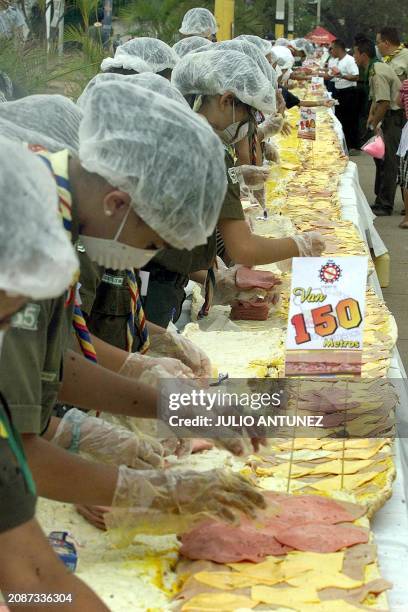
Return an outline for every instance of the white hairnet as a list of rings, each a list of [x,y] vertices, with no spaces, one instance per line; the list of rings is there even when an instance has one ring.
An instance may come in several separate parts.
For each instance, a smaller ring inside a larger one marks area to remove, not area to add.
[[[214,229],[227,188],[223,145],[209,124],[184,105],[134,84],[118,81],[113,88],[109,82],[96,84],[87,100],[79,132],[80,145],[79,156],[84,168],[101,176],[109,183],[131,195],[133,210],[172,247],[191,249],[205,242]]]
[[[157,73],[167,69],[173,69],[178,60],[178,56],[172,48],[164,42],[156,38],[144,37],[140,37],[128,41],[117,48],[114,57],[104,59],[101,64],[101,70],[104,72],[113,68],[121,68],[127,70],[132,70],[139,73],[150,72]]]
[[[208,37],[217,33],[218,27],[214,16],[207,8],[192,8],[186,12],[183,18],[182,24],[179,32],[184,35],[200,35],[204,37]]]
[[[75,154],[78,150],[78,130],[82,115],[81,110],[69,99],[60,95],[55,94],[51,95],[31,95],[15,101],[6,102],[0,105],[0,135],[16,141],[40,145],[52,152],[64,149],[68,149]]]
[[[303,51],[307,56],[309,56],[313,55],[314,51],[314,47],[312,43],[304,38],[300,38],[296,39],[292,40],[294,41],[290,41],[289,45],[299,51]]]
[[[243,34],[236,37],[236,40],[245,40],[255,45],[264,55],[268,55],[270,53],[272,45],[271,45],[270,41],[267,40],[255,35],[247,35]]]
[[[272,84],[275,90],[278,88],[277,76],[274,69],[268,61],[263,53],[252,43],[244,39],[240,39],[236,38],[236,39],[224,41],[216,43],[212,46],[212,50],[234,50],[245,54],[253,59],[266,77]]]
[[[19,143],[0,138],[0,289],[39,300],[57,297],[69,287],[78,268],[78,262],[75,252],[65,231],[58,210],[58,199],[55,182],[45,163]]]
[[[287,47],[290,43],[290,42],[288,39],[284,38],[281,37],[281,38],[276,39],[274,47],[275,46],[283,46]]]
[[[181,40],[174,44],[172,48],[177,54],[180,58],[189,53],[199,48],[207,48],[212,45],[211,41],[207,39],[200,36],[192,36]]]
[[[179,90],[170,83],[169,80],[157,74],[152,73],[148,73],[125,75],[114,73],[100,73],[91,79],[78,99],[77,104],[83,109],[90,94],[96,84],[103,82],[119,83],[127,82],[133,84],[137,84],[148,89],[188,106],[187,102]]]
[[[293,66],[295,59],[291,52],[287,47],[281,46],[274,46],[271,50],[272,61],[277,63],[279,67],[283,70],[289,69]]]
[[[276,94],[271,82],[265,76],[258,67],[254,60],[240,52],[232,50],[224,51],[207,51],[188,54],[181,59],[172,74],[172,83],[185,95],[193,94],[210,95],[222,94],[229,92],[233,93],[237,99],[266,114],[275,113],[276,103]]]

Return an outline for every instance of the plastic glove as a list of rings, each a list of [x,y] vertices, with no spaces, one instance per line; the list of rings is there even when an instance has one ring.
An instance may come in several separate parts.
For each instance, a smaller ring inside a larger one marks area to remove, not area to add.
[[[164,449],[159,442],[142,434],[138,435],[124,428],[114,425],[96,417],[89,416],[74,407],[65,414],[58,427],[52,442],[57,445],[74,452],[84,452],[90,455],[95,459],[103,463],[118,465],[125,464],[136,469],[145,469],[158,468],[163,466]]]
[[[290,123],[286,120],[284,120],[282,127],[281,132],[284,136],[288,136],[290,135],[292,131],[292,127]]]
[[[130,353],[118,374],[131,378],[140,378],[145,372],[157,379],[166,378],[195,378],[192,370],[178,359],[166,357],[152,357],[138,353]],[[153,384],[153,378],[150,384]]]
[[[268,179],[270,169],[264,166],[244,165],[240,166],[236,166],[233,170],[239,182],[241,187],[245,185],[246,186],[252,189],[262,189],[266,180]]]
[[[147,471],[136,471],[122,465],[120,468],[112,505],[116,507],[128,507],[159,510],[166,513],[175,514],[191,514],[209,512],[223,519],[234,521],[237,512],[242,512],[251,516],[255,515],[256,509],[265,507],[263,496],[246,480],[240,475],[222,470],[212,470],[204,472],[187,471],[183,472],[174,472],[153,470]]]
[[[283,115],[286,109],[286,103],[284,97],[283,97],[281,89],[279,89],[276,94],[277,113]]]
[[[267,116],[263,122],[258,126],[258,136],[261,141],[274,135],[279,133],[281,131],[284,121],[284,117],[278,114],[276,115],[271,115]]]
[[[298,248],[299,252],[299,256],[303,257],[310,256],[320,256],[325,248],[325,242],[323,236],[319,232],[313,231],[308,232],[300,233],[292,237],[296,244]]]
[[[279,164],[280,162],[279,148],[276,144],[270,141],[268,141],[264,143],[264,156],[267,161],[272,162]]]
[[[205,353],[197,346],[189,340],[176,332],[168,331],[150,336],[150,350],[155,353],[162,354],[171,355],[182,362],[190,369],[195,377],[200,378],[211,378],[212,372],[211,362]]]

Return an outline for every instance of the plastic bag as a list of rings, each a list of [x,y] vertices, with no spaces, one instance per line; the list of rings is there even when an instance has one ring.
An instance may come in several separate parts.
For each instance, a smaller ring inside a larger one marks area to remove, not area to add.
[[[368,140],[361,148],[361,150],[368,154],[376,159],[384,159],[385,151],[385,146],[383,138],[379,135],[376,135]]]

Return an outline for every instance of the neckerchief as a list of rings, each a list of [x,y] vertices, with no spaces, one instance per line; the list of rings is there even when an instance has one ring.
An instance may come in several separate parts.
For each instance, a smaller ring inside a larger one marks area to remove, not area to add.
[[[145,353],[148,349],[150,345],[149,335],[145,316],[135,275],[134,270],[127,270],[126,272],[131,302],[131,312],[127,324],[127,347],[129,352],[131,353],[135,336],[135,323],[137,318],[138,324],[138,329],[141,342],[140,353]]]
[[[38,147],[30,147],[41,158],[50,170],[55,180],[57,187],[59,212],[63,223],[64,228],[71,242],[73,241],[72,232],[72,197],[69,180],[68,169],[68,159],[69,155],[68,151],[61,151],[55,154],[51,154],[47,151]],[[76,287],[78,278],[76,278],[71,286],[66,304],[67,307],[74,300],[73,320],[72,322],[82,352],[87,359],[95,363],[97,362],[96,352],[93,346],[91,336],[87,326],[80,307],[75,298]]]
[[[401,43],[397,49],[391,53],[385,56],[383,56],[383,60],[385,63],[389,63],[395,57],[405,48],[405,45]]]

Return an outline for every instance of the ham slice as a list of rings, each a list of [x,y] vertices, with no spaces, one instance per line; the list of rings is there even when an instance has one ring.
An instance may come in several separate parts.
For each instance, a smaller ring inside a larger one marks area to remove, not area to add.
[[[264,299],[256,299],[254,300],[244,301],[240,300],[234,301],[231,308],[230,318],[233,320],[256,320],[263,321],[268,319],[269,313],[269,305]]]
[[[218,521],[210,520],[201,523],[182,536],[182,544],[180,552],[189,559],[213,561],[219,563],[229,563],[243,561],[261,562],[267,555],[281,555],[293,549],[315,552],[334,552],[344,547],[367,542],[368,538],[366,530],[352,525],[336,524],[354,521],[365,513],[365,508],[356,504],[335,501],[318,495],[293,496],[281,493],[269,492],[265,494],[268,508],[259,512],[255,520],[243,519],[238,526],[226,524]]]
[[[322,553],[326,553],[335,552],[354,545],[368,542],[368,532],[366,529],[352,525],[333,525],[315,522],[313,523],[306,523],[296,526],[292,525],[276,534],[276,538],[283,544],[301,551],[308,551]]]
[[[180,553],[190,559],[204,559],[214,561],[218,563],[229,563],[243,561],[261,562],[268,555],[283,555],[293,549],[288,546],[280,544],[274,536],[266,529],[258,530],[248,521],[242,521],[239,526],[228,525],[217,521],[207,521],[195,527],[188,533],[182,536]],[[278,529],[272,529],[276,533]]]
[[[257,288],[268,290],[281,283],[280,279],[271,272],[251,269],[243,266],[238,268],[236,274],[236,285],[238,289],[247,290]]]
[[[333,500],[317,495],[306,495],[302,496],[287,496],[281,507],[278,515],[281,520],[292,522],[296,525],[303,523],[313,522],[329,524],[333,524],[347,522],[351,522],[365,513],[365,508],[356,504],[347,504],[343,505]]]

